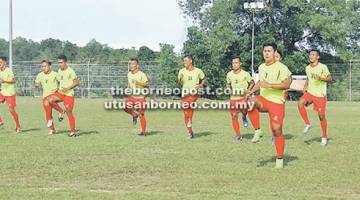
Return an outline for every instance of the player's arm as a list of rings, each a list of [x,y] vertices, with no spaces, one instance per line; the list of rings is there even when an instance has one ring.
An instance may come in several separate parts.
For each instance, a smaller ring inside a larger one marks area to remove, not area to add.
[[[149,85],[149,81],[142,82],[138,81],[136,81],[136,85],[143,87],[149,87],[150,83]]]
[[[260,89],[260,82],[259,82],[255,84],[254,85],[250,90],[251,91],[246,92],[246,97],[248,97]]]
[[[75,80],[74,78],[72,85],[71,85],[68,87],[63,87],[61,91],[64,93],[65,93],[70,90],[76,87],[80,84],[80,79],[76,78]]]
[[[328,76],[324,77],[316,76],[315,79],[318,80],[326,82],[331,82],[333,79],[331,75],[329,74]]]
[[[4,80],[0,79],[0,83],[5,83],[12,84],[16,83],[16,82],[15,78],[13,78],[9,80]]]
[[[306,92],[308,88],[308,79],[307,79],[304,85],[303,92]]]
[[[41,83],[37,82],[35,82],[35,86],[36,88],[40,88],[41,87]]]
[[[251,90],[255,85],[255,84],[254,80],[250,80],[252,81],[248,82],[248,88],[246,89]]]
[[[178,85],[181,86],[183,85],[184,77],[184,76],[181,72],[179,75],[178,81]]]
[[[292,82],[292,78],[290,75],[288,78],[281,83],[279,84],[271,84],[265,81],[261,81],[260,84],[261,87],[264,88],[270,88],[280,90],[284,90],[289,89]]]
[[[198,87],[200,88],[204,88],[205,84],[206,84],[206,80],[205,79],[201,79],[203,80],[200,80],[200,83]]]

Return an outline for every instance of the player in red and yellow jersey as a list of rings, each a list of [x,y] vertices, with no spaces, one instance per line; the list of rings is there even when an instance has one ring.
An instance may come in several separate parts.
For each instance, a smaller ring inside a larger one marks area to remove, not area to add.
[[[197,68],[193,65],[193,58],[189,55],[185,55],[183,58],[184,68],[181,69],[178,74],[178,82],[180,86],[181,84],[182,90],[182,100],[184,115],[184,121],[186,126],[188,130],[188,138],[191,139],[195,136],[192,129],[192,121],[194,110],[193,105],[199,97],[198,93],[199,89],[204,87],[205,83],[205,75],[201,69]]]
[[[22,132],[21,131],[21,127],[19,122],[19,118],[17,112],[15,111],[16,103],[16,94],[15,85],[16,81],[14,77],[14,75],[12,71],[7,65],[7,58],[5,57],[0,57],[0,82],[1,86],[0,99],[0,103],[2,103],[7,102],[11,115],[12,115],[16,125],[16,127],[15,131],[18,133]],[[0,118],[0,126],[4,125],[3,124],[1,117]]]
[[[145,116],[146,104],[146,97],[142,94],[145,88],[149,87],[149,81],[145,73],[139,70],[139,61],[137,58],[133,58],[129,60],[130,71],[128,74],[128,88],[132,89],[133,93],[132,95],[128,97],[125,101],[126,109],[125,107],[124,111],[129,114],[133,117],[133,125],[135,126],[137,123],[138,118],[140,118],[141,130],[140,136],[146,136],[146,120]]]
[[[55,93],[58,89],[58,73],[52,70],[51,67],[51,62],[46,60],[43,60],[41,66],[43,71],[39,73],[36,78],[35,83],[35,87],[42,87],[43,93],[43,100],[42,102],[46,115],[47,126],[50,130],[49,134],[55,134],[55,128],[53,122],[52,112],[52,108],[53,108],[59,112],[58,120],[61,121],[63,120],[63,115],[65,112],[55,101],[51,106],[49,103],[48,98]]]
[[[237,56],[232,58],[232,71],[228,72],[227,77],[226,75],[227,88],[232,90],[232,94],[230,97],[230,110],[232,118],[232,124],[236,135],[232,138],[236,141],[240,141],[242,138],[240,132],[240,127],[238,119],[238,113],[242,113],[246,119],[247,108],[241,108],[241,105],[247,105],[247,101],[244,95],[246,91],[254,86],[254,82],[250,74],[241,68],[241,61],[239,56]]]
[[[80,82],[75,72],[67,63],[67,58],[65,55],[61,55],[59,56],[58,57],[58,61],[59,67],[57,79],[59,82],[59,90],[53,94],[48,98],[48,103],[53,107],[54,103],[57,102],[63,102],[65,107],[66,113],[68,118],[71,131],[71,133],[67,136],[72,137],[76,137],[78,133],[78,132],[75,127],[75,118],[73,114],[73,109],[75,101],[75,93],[74,88],[78,86]]]
[[[286,89],[288,89],[292,81],[291,73],[287,67],[280,62],[276,61],[275,54],[278,46],[274,43],[265,43],[263,46],[263,55],[265,62],[259,66],[259,81],[247,95],[250,95],[260,89],[260,96],[249,99],[255,103],[253,110],[248,113],[251,121],[256,131],[252,140],[253,143],[258,142],[262,134],[260,130],[259,111],[264,112],[268,112],[270,120],[270,127],[275,136],[275,144],[277,155],[276,168],[283,168],[283,155],[285,144],[285,138],[283,134],[282,128],[285,111],[285,104],[284,93]]]
[[[306,125],[304,129],[304,133],[308,133],[309,129],[311,128],[311,124],[308,118],[305,106],[309,105],[313,103],[313,108],[318,114],[320,120],[322,131],[321,141],[321,145],[327,145],[328,141],[327,140],[327,120],[325,115],[326,113],[326,103],[327,83],[333,80],[327,66],[319,62],[320,56],[320,52],[317,50],[311,50],[309,56],[311,64],[306,67],[307,80],[304,87],[304,95],[299,99],[298,107],[300,114],[304,121]]]

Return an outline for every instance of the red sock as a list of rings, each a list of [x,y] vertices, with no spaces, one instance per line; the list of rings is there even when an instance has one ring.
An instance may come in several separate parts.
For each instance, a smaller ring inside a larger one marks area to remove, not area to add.
[[[141,133],[145,133],[146,129],[146,120],[145,115],[141,114],[140,117],[141,129],[142,129]]]
[[[4,123],[3,122],[2,118],[0,116],[0,124]]]
[[[14,120],[16,125],[16,128],[20,128],[20,125],[18,115],[16,112],[17,111],[12,111],[10,112],[13,117]]]
[[[184,119],[185,125],[187,128],[188,132],[189,133],[193,133],[192,127],[187,127],[187,126],[190,120],[192,120],[191,116],[192,117],[191,109],[185,109],[184,112]]]
[[[70,113],[68,110],[67,113],[68,118],[71,131],[72,132],[76,132],[75,123],[75,118],[71,110]]]
[[[321,123],[322,133],[322,138],[327,138],[327,119],[325,118],[319,123]]]
[[[308,118],[307,113],[305,106],[300,106],[302,107],[298,107],[299,112],[302,118],[307,125],[310,125],[310,122]]]
[[[283,134],[279,136],[275,136],[275,145],[277,153],[277,157],[278,159],[282,159],[283,158],[283,154],[285,145],[285,138]]]
[[[64,113],[64,110],[60,107],[58,103],[54,102],[52,102],[50,103],[52,108],[53,108],[60,113]]]
[[[134,110],[130,109],[126,109],[128,108],[124,109],[125,112],[133,116],[134,117],[138,116],[137,115],[137,114]]]
[[[46,106],[46,103],[44,103],[43,106],[45,111],[46,117],[46,119],[47,121],[52,120],[52,110],[51,106],[47,104]]]
[[[259,129],[260,127],[260,117],[259,110],[255,108],[253,110],[248,112],[248,115],[252,124],[254,129]]]
[[[236,136],[240,136],[240,127],[237,115],[236,116],[232,116],[232,122],[233,128],[235,132]]]

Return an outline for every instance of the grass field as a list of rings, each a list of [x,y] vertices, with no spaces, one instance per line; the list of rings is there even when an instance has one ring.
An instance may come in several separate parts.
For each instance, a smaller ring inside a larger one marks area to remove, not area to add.
[[[67,138],[66,133],[68,122],[56,123],[59,134],[50,137],[45,126],[44,115],[39,99],[29,98],[18,98],[18,110],[23,128],[23,134],[15,135],[13,122],[5,106],[0,104],[0,113],[4,119],[5,125],[0,128],[0,199],[144,199],[148,200],[175,199],[221,199],[225,200],[244,199],[360,199],[360,128],[359,103],[333,102],[328,103],[329,136],[330,140],[327,147],[320,146],[320,128],[318,120],[314,112],[308,112],[314,125],[308,136],[302,135],[303,123],[299,116],[295,103],[287,102],[285,129],[287,141],[285,161],[285,168],[281,170],[274,169],[275,151],[271,141],[267,114],[262,116],[262,124],[265,135],[260,143],[254,144],[250,142],[253,132],[252,128],[241,128],[245,139],[237,144],[231,140],[233,133],[229,112],[223,111],[200,111],[195,113],[194,122],[195,139],[187,140],[181,111],[147,111],[148,130],[151,134],[147,137],[136,136],[130,126],[130,117],[121,111],[105,111],[103,107],[104,100],[77,100],[75,112],[81,135],[76,138]]]

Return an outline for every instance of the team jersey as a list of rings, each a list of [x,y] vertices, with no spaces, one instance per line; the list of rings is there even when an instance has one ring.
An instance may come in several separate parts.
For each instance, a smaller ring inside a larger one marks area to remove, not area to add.
[[[231,100],[235,100],[242,99],[244,95],[242,92],[244,92],[248,89],[249,83],[252,79],[253,80],[250,74],[244,70],[241,70],[238,74],[234,73],[234,71],[231,71],[227,73],[226,80],[228,85],[230,85],[233,92],[233,93],[230,97]],[[236,94],[234,93],[235,89],[237,93]]]
[[[43,72],[39,73],[36,78],[35,83],[40,84],[43,90],[43,98],[44,98],[54,93],[58,90],[58,79],[57,81],[58,73],[56,72],[52,71],[48,74],[46,74]]]
[[[306,73],[308,80],[308,85],[307,92],[308,92],[312,95],[318,97],[325,97],[327,92],[327,84],[325,81],[315,80],[316,76],[318,76],[322,78],[325,78],[330,75],[330,73],[327,66],[321,63],[318,63],[318,65],[314,67],[311,67],[311,65],[308,65],[306,68]]]
[[[179,71],[178,76],[179,81],[182,73],[183,77],[183,83],[182,88],[187,89],[197,89],[195,88],[199,86],[201,79],[202,81],[205,77],[205,76],[204,72],[201,69],[194,67],[194,69],[190,71],[185,68],[183,68]]]
[[[139,71],[135,73],[135,74],[131,72],[128,73],[128,83],[130,88],[135,92],[139,92],[140,94],[135,94],[131,95],[132,97],[137,98],[142,98],[145,96],[141,94],[144,90],[145,87],[141,86],[136,84],[136,81],[143,83],[147,82],[148,80],[148,79],[145,73],[141,71]]]
[[[16,94],[15,85],[15,83],[2,83],[1,86],[1,92],[3,96],[12,96]],[[0,69],[0,80],[9,81],[13,80],[14,79],[14,75],[11,69],[7,67],[5,67],[5,68],[2,72]]]
[[[77,76],[75,72],[72,68],[69,67],[65,70],[58,69],[58,74],[57,78],[59,82],[59,90],[62,90],[63,88],[67,88],[72,85],[74,80],[77,79]],[[74,89],[71,89],[64,93],[65,96],[74,96],[74,93],[75,95]]]
[[[264,63],[259,66],[259,80],[261,81],[265,81],[271,84],[279,84],[290,77],[291,76],[291,72],[289,71],[288,67],[283,64],[280,62],[276,62],[269,66],[268,66]],[[264,97],[266,99],[272,102],[280,104],[284,104],[285,102],[284,94],[285,90],[274,89],[272,88],[260,88],[260,95]]]

